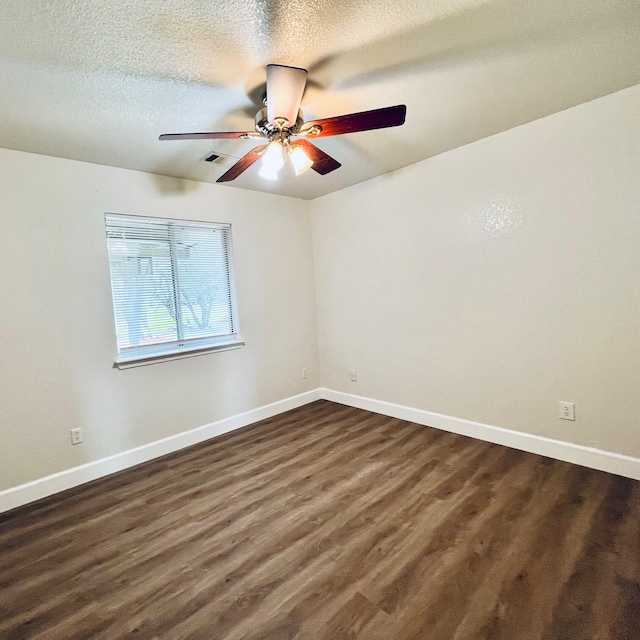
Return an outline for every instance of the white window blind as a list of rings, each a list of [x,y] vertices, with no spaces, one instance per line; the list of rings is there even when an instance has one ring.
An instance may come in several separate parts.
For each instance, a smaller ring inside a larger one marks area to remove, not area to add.
[[[153,359],[196,351],[208,350],[242,344],[239,338],[232,265],[230,225],[114,214],[106,214],[105,218],[118,348],[118,362]]]

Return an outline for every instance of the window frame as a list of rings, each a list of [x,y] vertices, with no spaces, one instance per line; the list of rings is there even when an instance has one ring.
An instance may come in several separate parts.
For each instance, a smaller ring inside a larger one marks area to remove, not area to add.
[[[122,369],[228,350],[241,348],[245,343],[240,333],[231,223],[200,221],[123,213],[105,212],[104,217],[107,260],[109,264],[109,276],[111,291],[113,318],[118,354],[114,362],[114,368]],[[180,305],[176,305],[176,332],[179,339],[148,345],[120,348],[118,342],[117,321],[113,274],[111,268],[111,254],[109,250],[109,224],[107,220],[109,216],[125,217],[134,220],[150,220],[157,224],[166,223],[173,284],[176,298],[180,289],[179,282],[178,253],[171,229],[171,223],[182,226],[226,228],[226,251],[227,273],[229,285],[229,298],[233,332],[222,336],[207,336],[195,338],[184,338],[184,328],[178,318],[181,314]]]

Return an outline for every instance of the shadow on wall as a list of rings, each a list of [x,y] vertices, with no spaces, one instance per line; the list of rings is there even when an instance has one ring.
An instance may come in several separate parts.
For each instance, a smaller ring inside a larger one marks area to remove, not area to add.
[[[154,173],[150,175],[157,192],[164,195],[183,195],[194,192],[201,187],[201,182],[179,178]]]

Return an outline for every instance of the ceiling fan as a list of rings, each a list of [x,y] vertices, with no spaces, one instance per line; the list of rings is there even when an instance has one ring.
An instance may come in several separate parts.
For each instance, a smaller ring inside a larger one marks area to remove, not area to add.
[[[217,132],[162,134],[159,140],[210,139],[240,139],[261,138],[268,139],[268,143],[255,147],[219,178],[216,182],[228,182],[236,178],[262,157],[261,177],[274,180],[288,158],[298,176],[310,167],[322,176],[340,167],[340,163],[309,141],[316,138],[397,126],[405,124],[406,106],[400,105],[304,122],[300,106],[307,79],[307,71],[300,68],[271,64],[267,68],[265,108],[258,111],[255,118],[255,131],[237,132]],[[293,136],[301,139],[292,140]]]

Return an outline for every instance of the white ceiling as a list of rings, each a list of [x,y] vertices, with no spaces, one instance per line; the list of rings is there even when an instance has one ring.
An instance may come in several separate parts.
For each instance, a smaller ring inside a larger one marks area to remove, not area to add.
[[[271,62],[308,68],[310,81],[302,105],[306,120],[404,103],[408,106],[406,125],[402,127],[318,140],[317,144],[344,165],[325,177],[310,171],[299,177],[284,174],[276,184],[262,180],[254,167],[224,188],[237,187],[312,199],[478,139],[640,82],[640,0],[262,0],[3,0],[0,23],[0,146],[185,178],[214,182],[227,168],[200,161],[210,151],[241,157],[256,141],[157,141],[161,132],[251,129],[264,87],[264,67]]]

